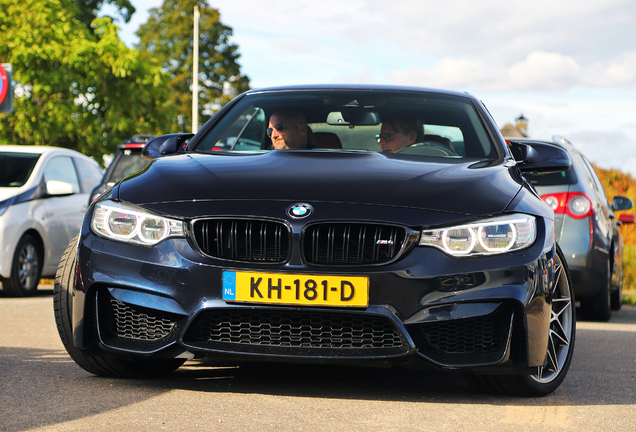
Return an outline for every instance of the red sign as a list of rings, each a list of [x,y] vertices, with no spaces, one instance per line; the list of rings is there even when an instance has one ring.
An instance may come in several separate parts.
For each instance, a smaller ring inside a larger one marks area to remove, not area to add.
[[[5,98],[10,85],[8,78],[8,76],[2,64],[0,64],[0,105],[4,100]]]

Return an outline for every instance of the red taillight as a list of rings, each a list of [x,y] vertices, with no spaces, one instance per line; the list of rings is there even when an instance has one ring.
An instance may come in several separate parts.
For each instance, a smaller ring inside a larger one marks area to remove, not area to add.
[[[578,219],[581,219],[594,214],[591,201],[585,194],[577,192],[562,192],[564,193],[548,194],[542,195],[541,197],[550,207],[557,214],[567,214],[571,217]]]
[[[141,148],[145,147],[146,143],[144,142],[140,143],[126,143],[123,147],[129,149],[134,148]]]

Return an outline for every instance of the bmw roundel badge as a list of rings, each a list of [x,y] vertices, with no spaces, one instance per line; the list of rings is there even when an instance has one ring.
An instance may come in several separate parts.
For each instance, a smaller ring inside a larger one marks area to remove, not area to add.
[[[287,210],[288,215],[296,219],[300,218],[304,218],[308,216],[313,212],[313,208],[310,204],[300,203],[299,204],[295,204],[289,207]]]

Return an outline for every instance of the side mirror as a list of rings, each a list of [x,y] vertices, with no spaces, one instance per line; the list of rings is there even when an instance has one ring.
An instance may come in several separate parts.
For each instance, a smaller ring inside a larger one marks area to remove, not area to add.
[[[626,214],[621,214],[619,217],[619,222],[621,222],[623,224],[630,224],[634,223],[635,218],[634,215]]]
[[[614,211],[627,210],[631,209],[633,206],[633,201],[629,198],[621,196],[617,196],[613,198],[612,203],[612,208]],[[623,216],[628,216],[626,215],[620,215]]]
[[[548,173],[559,172],[567,170],[571,167],[572,163],[567,151],[555,145],[545,143],[533,142],[520,142],[510,141],[510,147],[514,157],[518,162],[517,166],[522,173],[526,172],[537,173]]]
[[[151,160],[160,157],[172,154],[180,153],[184,150],[186,145],[194,135],[190,133],[182,133],[180,134],[171,134],[159,136],[148,141],[142,151],[142,156],[144,159]]]
[[[69,183],[61,181],[51,180],[46,182],[46,191],[49,196],[66,196],[74,194],[75,192],[73,185]]]

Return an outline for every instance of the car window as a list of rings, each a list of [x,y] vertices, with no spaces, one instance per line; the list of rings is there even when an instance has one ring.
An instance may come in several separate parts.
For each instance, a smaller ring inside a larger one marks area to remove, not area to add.
[[[60,181],[72,184],[74,193],[80,193],[80,188],[78,178],[72,159],[66,156],[58,156],[49,161],[44,171],[44,178],[45,182],[52,181]]]
[[[593,187],[597,190],[602,198],[607,202],[607,198],[603,187],[601,182],[596,173],[593,167],[584,155],[580,155],[589,173],[593,183]]]
[[[575,170],[571,168],[571,169],[564,171],[553,173],[525,173],[523,174],[529,183],[535,186],[569,185],[577,183],[577,178]]]
[[[41,155],[33,153],[0,152],[0,187],[20,187],[27,182],[35,166]]]
[[[94,189],[101,181],[103,175],[100,169],[94,165],[89,163],[84,160],[78,158],[74,158],[75,165],[78,172],[82,190],[84,193],[88,193]]]
[[[141,149],[122,149],[119,156],[115,158],[113,162],[114,166],[106,182],[114,184],[118,182],[124,178],[145,168],[150,162],[141,156]]]
[[[379,137],[383,122],[395,117],[412,119],[421,132],[415,143],[391,155],[397,157],[411,158],[434,157],[450,161],[468,159],[496,159],[500,155],[490,139],[476,110],[469,100],[451,95],[402,93],[398,92],[369,92],[350,90],[318,90],[314,91],[275,93],[265,92],[246,96],[235,105],[199,140],[193,150],[199,152],[230,151],[234,152],[255,151],[270,151],[273,145],[267,133],[270,115],[280,111],[301,113],[309,127],[308,140],[313,148],[320,149],[351,151],[380,152]]]

